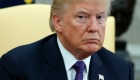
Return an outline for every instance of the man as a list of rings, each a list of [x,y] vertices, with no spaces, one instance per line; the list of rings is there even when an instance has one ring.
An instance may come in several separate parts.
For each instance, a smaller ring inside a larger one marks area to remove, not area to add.
[[[126,62],[114,54],[102,47],[103,41],[104,41],[105,25],[108,13],[109,13],[111,0],[54,0],[54,1],[51,8],[50,25],[51,29],[57,33],[52,35],[51,35],[41,40],[34,43],[19,47],[14,49],[10,51],[1,58],[0,63],[0,80],[133,80],[133,72],[130,65]]]

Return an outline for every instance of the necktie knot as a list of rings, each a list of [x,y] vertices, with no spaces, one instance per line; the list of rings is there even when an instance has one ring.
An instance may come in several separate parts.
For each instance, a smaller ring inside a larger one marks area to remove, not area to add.
[[[85,68],[85,63],[82,61],[77,61],[73,66],[73,67],[76,71],[76,75],[75,80],[83,80],[83,72]]]

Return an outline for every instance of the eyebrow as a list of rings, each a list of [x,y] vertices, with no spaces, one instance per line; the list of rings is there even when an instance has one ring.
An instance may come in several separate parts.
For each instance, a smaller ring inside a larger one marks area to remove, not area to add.
[[[103,14],[107,16],[107,12],[105,11],[98,14]]]
[[[80,8],[81,9],[77,9],[76,12],[77,13],[89,14],[90,12],[84,9]]]
[[[90,14],[91,14],[90,11],[88,11],[82,8],[78,9],[77,8],[76,13],[77,13]],[[102,12],[96,14],[106,14],[107,16],[107,12],[106,11],[102,11]]]

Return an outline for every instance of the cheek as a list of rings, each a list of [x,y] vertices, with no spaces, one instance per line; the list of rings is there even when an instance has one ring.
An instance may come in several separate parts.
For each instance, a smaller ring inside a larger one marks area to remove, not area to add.
[[[100,34],[101,42],[103,43],[105,35],[105,26],[101,26],[100,30]]]
[[[75,40],[76,41],[78,33],[78,29],[77,28],[78,26],[73,23],[69,21],[70,22],[68,22],[64,25],[62,26],[64,27],[63,30],[62,35],[64,35],[67,39],[68,41],[73,42]]]
[[[65,20],[64,19],[63,26],[63,33],[62,34],[66,36],[68,36],[71,41],[74,41],[78,43],[82,37],[82,36],[86,30],[86,26],[84,23],[84,25],[77,22],[74,18],[70,17],[69,19]]]
[[[102,44],[104,42],[105,34],[105,29],[103,29],[102,38]]]
[[[70,37],[72,38],[72,36],[76,38],[81,37],[79,36],[83,34],[82,33],[86,30],[84,25],[79,24],[74,21],[72,21],[68,23],[66,27],[68,27],[66,29],[68,30],[65,30],[67,34],[68,32],[69,36]]]

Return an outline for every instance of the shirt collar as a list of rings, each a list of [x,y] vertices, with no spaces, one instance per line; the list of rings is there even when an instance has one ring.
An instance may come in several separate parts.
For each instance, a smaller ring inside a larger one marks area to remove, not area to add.
[[[58,38],[57,36],[58,47],[59,46],[61,52],[64,62],[66,70],[66,71],[70,70],[73,65],[78,61],[69,51],[65,48],[64,47]],[[89,68],[91,56],[90,56],[82,60],[82,62],[83,60],[86,66],[86,72],[89,72]]]

